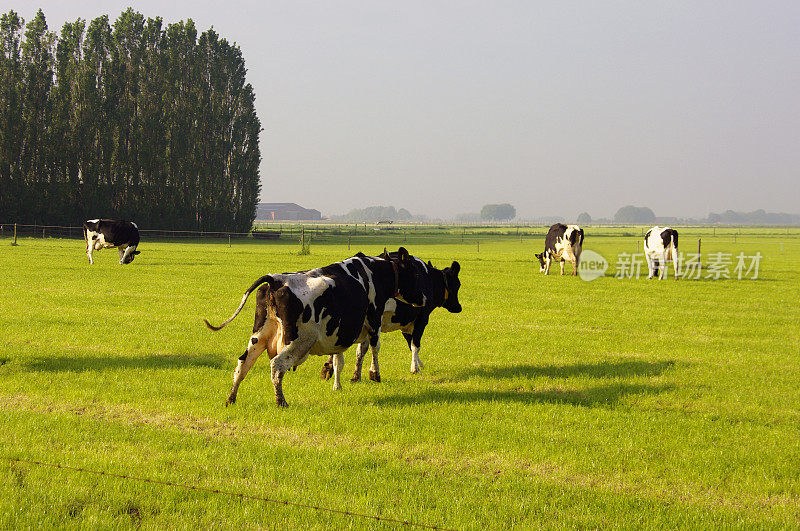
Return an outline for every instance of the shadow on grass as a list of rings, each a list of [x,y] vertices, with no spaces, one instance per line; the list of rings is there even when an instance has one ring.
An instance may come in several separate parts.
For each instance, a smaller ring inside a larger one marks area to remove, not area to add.
[[[529,364],[509,366],[485,366],[465,369],[446,379],[448,381],[463,381],[474,377],[495,379],[502,378],[524,378],[531,379],[537,377],[564,378],[579,377],[606,378],[647,377],[658,376],[675,365],[673,360],[652,362],[637,360],[628,361],[609,361],[593,364],[578,364],[547,366],[533,365]]]
[[[643,385],[619,383],[605,386],[597,386],[584,389],[568,390],[554,388],[536,391],[522,390],[473,390],[465,391],[449,389],[431,389],[411,395],[399,395],[367,399],[372,404],[385,407],[404,407],[418,404],[435,403],[460,403],[491,402],[522,403],[544,403],[565,404],[577,406],[610,408],[614,406],[624,397],[631,395],[649,395],[661,393],[673,389],[672,385]]]
[[[99,356],[77,357],[60,356],[49,358],[36,358],[26,363],[26,368],[34,371],[53,372],[70,371],[75,372],[132,369],[138,370],[145,369],[158,370],[199,367],[221,369],[225,367],[226,360],[215,354],[176,355],[156,355],[145,357],[103,357]]]

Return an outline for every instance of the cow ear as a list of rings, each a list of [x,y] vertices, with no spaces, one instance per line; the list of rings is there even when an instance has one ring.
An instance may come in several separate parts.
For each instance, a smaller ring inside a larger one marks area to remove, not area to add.
[[[408,259],[409,255],[408,251],[403,247],[398,248],[398,255],[401,260],[405,260]]]
[[[453,261],[453,262],[450,269],[454,276],[457,276],[460,270],[460,265],[457,261]]]
[[[133,254],[136,255],[140,254],[142,252],[138,251],[134,251]]]
[[[385,259],[389,259],[389,255],[387,250],[385,247],[383,251],[379,256],[379,257]]]
[[[432,269],[434,267],[431,262],[430,259],[427,263],[428,268]]]

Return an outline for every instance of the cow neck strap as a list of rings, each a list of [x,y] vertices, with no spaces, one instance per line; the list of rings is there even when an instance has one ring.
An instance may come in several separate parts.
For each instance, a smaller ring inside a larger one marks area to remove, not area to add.
[[[399,287],[399,272],[397,264],[393,261],[389,260],[392,265],[394,274],[395,286],[394,293],[393,297],[397,298],[400,294]]]

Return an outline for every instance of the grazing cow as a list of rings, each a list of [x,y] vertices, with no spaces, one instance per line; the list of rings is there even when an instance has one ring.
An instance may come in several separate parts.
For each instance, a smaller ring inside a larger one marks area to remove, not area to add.
[[[119,264],[130,264],[141,251],[136,250],[140,241],[139,230],[135,223],[123,220],[101,219],[93,219],[84,222],[83,227],[84,237],[87,245],[86,252],[92,265],[93,263],[92,254],[94,250],[116,247],[119,249]]]
[[[213,326],[205,319],[206,326],[215,331],[220,330],[238,315],[251,292],[257,289],[255,323],[244,354],[240,357],[233,379],[233,387],[225,405],[235,403],[238,387],[259,356],[266,350],[271,361],[271,377],[278,406],[287,406],[282,389],[282,380],[287,370],[300,365],[310,355],[334,355],[334,389],[341,389],[339,376],[343,363],[343,354],[353,343],[361,343],[368,339],[373,348],[378,346],[381,320],[387,300],[398,298],[413,306],[424,306],[426,301],[419,287],[413,262],[405,248],[400,247],[396,258],[366,256],[360,253],[344,261],[309,271],[262,276],[247,289],[239,306],[231,317],[218,326]]]
[[[577,275],[584,238],[584,233],[583,229],[576,225],[567,225],[558,223],[551,226],[546,236],[545,243],[545,248],[543,252],[535,255],[540,263],[540,271],[549,274],[550,265],[552,260],[560,260],[561,275],[564,275],[564,264],[565,260],[573,263],[573,275]]]
[[[678,232],[672,228],[655,226],[648,231],[644,238],[644,250],[648,265],[649,272],[648,279],[652,278],[658,273],[662,280],[667,268],[667,261],[672,260],[675,277],[678,281],[679,268],[678,259]]]
[[[452,313],[459,313],[462,309],[458,299],[460,284],[458,277],[460,266],[455,260],[451,266],[441,270],[434,267],[430,261],[426,263],[418,257],[412,257],[418,275],[420,287],[426,299],[425,306],[418,308],[394,299],[389,300],[385,307],[381,324],[381,333],[401,330],[411,351],[411,373],[417,373],[424,367],[419,357],[421,338],[428,323],[431,314],[437,307],[442,307]],[[367,350],[368,342],[365,341],[357,345],[356,369],[351,381],[355,382],[361,379],[362,362]],[[369,379],[380,383],[379,365],[377,357],[378,349],[374,348],[371,367],[369,371]],[[321,377],[328,380],[333,373],[333,358],[331,357],[323,366]],[[390,253],[391,258],[397,258],[396,253]]]

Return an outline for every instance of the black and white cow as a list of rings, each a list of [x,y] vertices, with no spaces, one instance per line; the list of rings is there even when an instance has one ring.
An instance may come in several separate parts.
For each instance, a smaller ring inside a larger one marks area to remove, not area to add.
[[[543,252],[535,255],[540,263],[540,271],[548,275],[552,259],[560,261],[561,275],[564,275],[564,262],[568,261],[573,263],[573,275],[577,275],[584,238],[584,232],[582,228],[576,225],[567,225],[558,223],[551,226],[546,236],[545,243],[545,248]]]
[[[655,226],[648,231],[644,238],[644,249],[649,271],[648,279],[653,278],[657,273],[662,280],[666,270],[668,261],[672,260],[675,277],[678,281],[679,268],[678,259],[678,232],[674,229],[667,227],[661,227]]]
[[[408,252],[401,246],[395,259],[366,256],[360,253],[353,257],[321,268],[295,273],[264,275],[253,283],[246,291],[239,306],[231,317],[219,326],[213,326],[205,319],[206,326],[213,330],[219,330],[233,320],[242,309],[250,293],[258,288],[254,326],[244,354],[240,357],[233,379],[233,386],[226,404],[235,403],[239,385],[260,355],[266,350],[271,361],[271,376],[278,406],[287,406],[282,389],[282,381],[286,371],[303,363],[309,355],[334,355],[334,389],[341,389],[340,372],[343,365],[343,354],[352,344],[367,341],[374,347],[378,346],[381,320],[387,301],[397,298],[415,306],[424,306],[426,302],[419,287],[415,268]]]
[[[87,245],[86,252],[92,265],[93,263],[92,254],[94,250],[116,247],[119,249],[119,264],[130,264],[141,251],[136,250],[140,240],[139,230],[135,223],[123,220],[103,219],[93,219],[84,222],[83,227],[84,237]]]
[[[430,315],[436,308],[441,307],[452,313],[460,313],[462,308],[458,300],[458,294],[461,283],[458,277],[460,266],[457,261],[453,261],[450,267],[440,270],[434,267],[430,261],[426,263],[420,258],[413,256],[420,287],[426,299],[426,304],[422,307],[415,307],[395,299],[390,299],[385,306],[381,324],[381,333],[401,330],[411,352],[411,373],[418,373],[423,367],[419,354],[421,347],[421,338],[428,323]],[[363,361],[369,343],[365,341],[357,345],[356,367],[351,382],[360,381]],[[379,348],[373,348],[372,364],[369,373],[369,380],[380,382],[379,365],[377,355]],[[333,361],[332,356],[323,366],[321,376],[327,380],[333,373]],[[398,258],[397,253],[392,252],[390,258]]]

